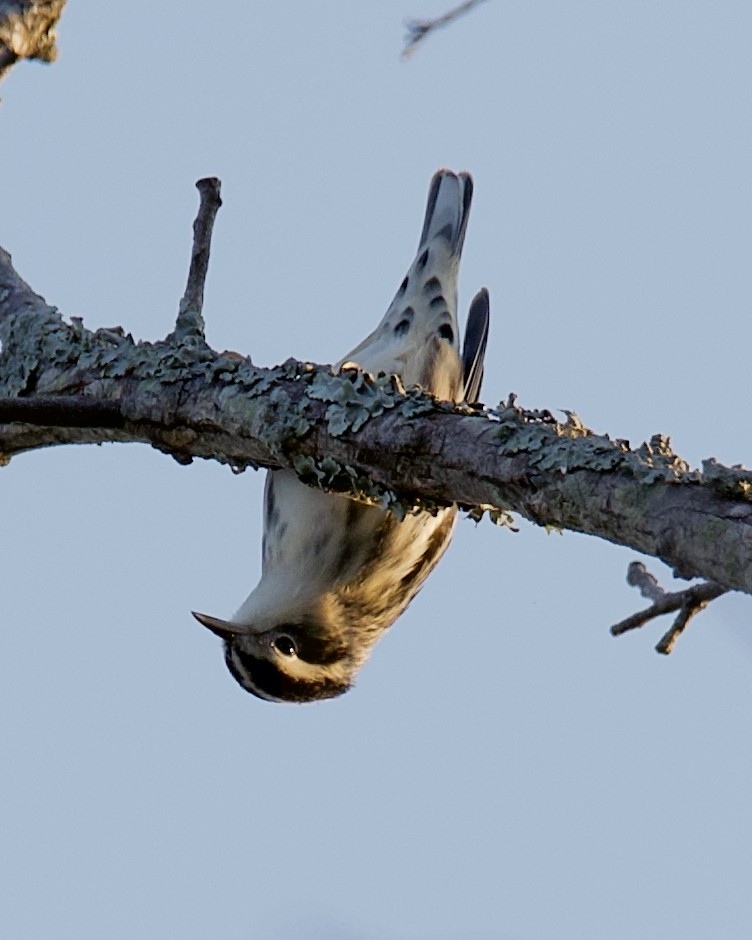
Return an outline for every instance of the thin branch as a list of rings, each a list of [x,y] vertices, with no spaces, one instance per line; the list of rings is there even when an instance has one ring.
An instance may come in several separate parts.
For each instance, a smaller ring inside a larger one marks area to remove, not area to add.
[[[204,322],[202,314],[205,283],[208,270],[212,233],[217,213],[222,204],[220,196],[221,182],[216,178],[203,178],[195,183],[200,195],[200,203],[198,213],[193,225],[193,246],[186,289],[180,304],[175,330],[167,339],[183,342],[190,336],[203,340],[204,336]]]
[[[638,588],[643,596],[653,601],[652,606],[631,616],[611,627],[611,635],[618,636],[634,629],[640,628],[653,619],[675,611],[679,612],[671,627],[664,635],[656,646],[656,651],[666,655],[672,652],[676,642],[693,617],[704,609],[713,600],[728,592],[728,588],[710,580],[677,592],[666,592],[658,583],[655,577],[639,562],[632,562],[628,568],[627,583]]]
[[[412,54],[417,46],[426,36],[440,28],[448,25],[486,0],[467,0],[446,13],[431,20],[421,19],[409,19],[405,21],[406,36],[402,55],[406,58]]]

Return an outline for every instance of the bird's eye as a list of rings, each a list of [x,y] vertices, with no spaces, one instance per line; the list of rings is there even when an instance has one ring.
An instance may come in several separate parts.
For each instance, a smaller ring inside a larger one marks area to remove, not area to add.
[[[282,635],[275,638],[272,645],[283,655],[289,657],[295,656],[297,653],[297,648],[295,643],[292,638],[286,635]]]

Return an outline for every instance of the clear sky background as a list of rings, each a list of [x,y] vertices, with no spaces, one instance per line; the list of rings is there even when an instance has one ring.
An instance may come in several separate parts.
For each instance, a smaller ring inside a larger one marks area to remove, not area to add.
[[[32,452],[1,471],[0,612],[0,936],[11,938],[226,938],[230,940],[527,940],[748,938],[752,914],[752,600],[724,597],[694,622],[669,659],[652,651],[668,621],[615,641],[607,627],[646,603],[623,580],[635,553],[583,536],[550,534],[521,522],[519,535],[464,521],[439,569],[342,699],[309,706],[268,705],[242,692],[224,668],[220,641],[191,620],[190,608],[227,615],[247,596],[259,573],[262,474],[234,475],[210,461],[183,467],[147,447],[121,445]],[[209,342],[271,365],[293,356],[326,363],[352,348],[380,319],[415,252],[430,175],[442,165],[473,172],[476,188],[460,283],[463,312],[477,287],[489,286],[493,311],[483,399],[494,404],[514,390],[524,406],[573,409],[594,429],[638,443],[662,431],[688,461],[752,462],[749,424],[752,219],[752,3],[744,2],[489,2],[400,61],[402,18],[446,10],[439,0],[309,3],[69,2],[59,29],[60,60],[51,68],[22,63],[2,85],[0,239],[21,273],[47,300],[93,328],[121,324],[139,338],[158,339],[171,329],[187,273],[198,177],[217,174],[224,183],[204,308]],[[671,588],[670,571],[650,565]]]

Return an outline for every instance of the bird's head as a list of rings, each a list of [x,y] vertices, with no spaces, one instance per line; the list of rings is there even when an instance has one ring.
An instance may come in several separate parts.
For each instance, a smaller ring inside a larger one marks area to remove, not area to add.
[[[356,665],[346,645],[337,633],[318,623],[305,621],[260,626],[223,620],[193,611],[193,616],[202,624],[224,640],[226,665],[236,681],[247,691],[267,701],[300,703],[332,698],[342,694],[350,689]]]

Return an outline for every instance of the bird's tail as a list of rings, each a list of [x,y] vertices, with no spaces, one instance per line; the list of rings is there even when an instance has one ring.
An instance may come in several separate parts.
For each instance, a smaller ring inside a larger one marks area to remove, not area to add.
[[[473,185],[470,175],[466,173],[457,174],[446,169],[437,171],[431,182],[425,217],[418,251],[440,235],[448,241],[453,255],[459,255],[462,250],[472,197]]]
[[[490,312],[489,307],[489,291],[483,287],[476,295],[471,303],[466,326],[462,354],[464,381],[464,400],[468,403],[474,403],[478,401],[483,377],[484,365],[484,359],[488,336]]]

